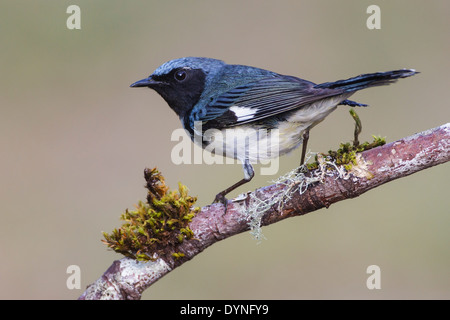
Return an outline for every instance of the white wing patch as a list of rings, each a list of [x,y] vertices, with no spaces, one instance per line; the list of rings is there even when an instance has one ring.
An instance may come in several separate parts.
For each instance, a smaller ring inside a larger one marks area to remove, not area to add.
[[[230,107],[230,111],[232,111],[235,115],[237,117],[237,121],[244,121],[252,119],[257,111],[257,108],[251,108],[235,106],[231,106],[233,107]]]

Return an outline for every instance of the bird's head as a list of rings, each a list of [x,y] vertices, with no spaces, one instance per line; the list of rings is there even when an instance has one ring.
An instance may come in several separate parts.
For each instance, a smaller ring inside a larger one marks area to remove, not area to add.
[[[159,67],[148,77],[132,84],[131,87],[147,87],[152,89],[159,93],[180,118],[183,118],[188,111],[199,101],[202,94],[205,90],[207,83],[226,65],[223,61],[209,58],[195,57],[187,57],[168,61]]]

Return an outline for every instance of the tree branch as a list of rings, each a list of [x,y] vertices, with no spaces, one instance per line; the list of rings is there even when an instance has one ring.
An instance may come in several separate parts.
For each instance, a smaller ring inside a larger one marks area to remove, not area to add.
[[[224,216],[223,206],[219,204],[203,207],[190,223],[190,227],[194,234],[194,238],[183,242],[177,249],[185,255],[181,258],[169,257],[163,259],[155,256],[155,261],[140,262],[130,258],[125,258],[115,261],[98,280],[89,286],[79,299],[140,299],[142,292],[159,279],[180,265],[189,260],[216,242],[242,232],[249,230],[249,210],[261,203],[272,204],[260,213],[260,225],[268,225],[290,217],[302,215],[330,205],[339,201],[356,197],[371,189],[393,180],[403,177],[450,160],[450,123],[414,135],[358,154],[355,166],[343,176],[337,167],[332,171],[323,172],[321,183],[310,184],[305,192],[290,192],[294,190],[299,191],[298,182],[280,183],[258,189],[244,199],[229,202],[227,212]],[[283,200],[275,203],[272,199]]]

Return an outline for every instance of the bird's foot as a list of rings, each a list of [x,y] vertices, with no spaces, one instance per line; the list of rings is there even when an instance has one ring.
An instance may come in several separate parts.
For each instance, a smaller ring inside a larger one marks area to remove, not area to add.
[[[226,214],[227,210],[227,206],[228,200],[225,196],[225,193],[222,192],[217,194],[213,202],[214,203],[220,203],[224,205],[225,211],[224,209],[224,214]]]
[[[299,173],[303,173],[305,174],[309,172],[310,170],[307,163],[303,163],[298,167],[296,172]]]
[[[221,192],[219,193],[218,193],[214,199],[213,203],[222,203],[225,208],[225,210],[223,214],[225,214],[227,213],[228,203],[228,199],[225,197],[225,193]]]

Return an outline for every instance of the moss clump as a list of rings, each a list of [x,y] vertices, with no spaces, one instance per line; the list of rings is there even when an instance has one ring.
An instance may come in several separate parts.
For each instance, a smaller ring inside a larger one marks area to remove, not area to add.
[[[337,165],[343,165],[347,171],[351,170],[352,165],[356,165],[356,153],[365,151],[385,144],[386,143],[385,138],[380,137],[376,136],[373,136],[373,142],[369,143],[370,142],[365,142],[356,146],[349,143],[340,144],[340,148],[336,151],[329,151],[328,153],[331,157],[331,158],[335,160]]]
[[[356,154],[376,147],[384,145],[386,143],[386,139],[379,136],[372,136],[374,141],[370,142],[365,142],[361,144],[359,142],[358,137],[362,130],[362,125],[360,120],[358,116],[354,110],[350,108],[350,114],[355,121],[354,138],[353,143],[341,143],[339,149],[335,151],[330,150],[327,154],[323,154],[321,155],[330,161],[334,161],[338,165],[343,165],[346,170],[349,171],[351,170],[353,165],[356,165]],[[316,155],[314,163],[306,164],[308,170],[312,170],[317,169],[319,165],[318,160]]]
[[[146,203],[141,201],[136,205],[134,210],[126,210],[119,218],[125,222],[119,229],[114,229],[111,234],[103,232],[104,238],[103,242],[109,247],[115,251],[128,257],[143,261],[153,260],[155,253],[158,257],[171,256],[177,259],[184,257],[184,253],[177,251],[177,246],[185,240],[193,238],[193,233],[189,226],[189,224],[200,208],[192,208],[197,199],[188,195],[187,187],[179,183],[178,190],[170,191],[168,187],[165,185],[164,178],[156,168],[152,169],[146,169],[144,173],[147,184],[148,194]]]
[[[369,143],[370,142],[365,142],[356,146],[350,143],[341,143],[339,148],[335,151],[331,150],[326,154],[321,154],[325,159],[329,161],[334,161],[338,165],[343,165],[346,170],[350,171],[353,165],[356,165],[356,154],[376,147],[384,145],[386,142],[385,138],[377,136],[373,136],[373,141]],[[312,170],[317,169],[319,165],[317,156],[316,154],[314,162],[306,164],[308,170]]]

